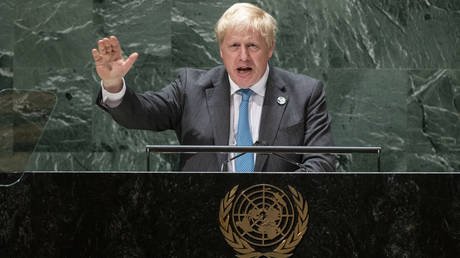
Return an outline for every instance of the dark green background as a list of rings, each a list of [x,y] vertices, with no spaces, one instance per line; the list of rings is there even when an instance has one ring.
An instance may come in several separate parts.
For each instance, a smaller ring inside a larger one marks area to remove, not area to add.
[[[112,35],[117,35],[126,54],[138,52],[140,57],[126,78],[128,85],[140,91],[160,89],[175,77],[175,71],[181,67],[208,68],[222,63],[212,29],[219,16],[235,1],[67,0],[3,0],[0,4],[0,88],[24,92],[45,91],[56,95],[56,106],[47,114],[30,114],[27,107],[34,98],[7,102],[1,98],[3,108],[0,119],[0,171],[11,170],[8,165],[15,157],[20,160],[17,170],[145,170],[144,144],[177,144],[173,131],[157,133],[123,129],[93,103],[100,86],[90,52],[100,38]],[[272,63],[285,69],[319,78],[325,82],[329,109],[332,118],[335,141],[337,146],[383,146],[383,171],[460,171],[460,0],[271,0],[266,1],[252,1],[273,15],[279,21],[279,31]],[[374,170],[374,159],[364,155],[340,156],[341,170],[353,171]],[[173,157],[155,155],[152,159],[155,169],[169,170],[175,166]],[[18,135],[20,126],[29,125],[31,130],[44,124],[42,136],[27,139]],[[34,122],[38,117],[46,118],[47,124]],[[11,113],[20,116],[21,120],[12,118]]]

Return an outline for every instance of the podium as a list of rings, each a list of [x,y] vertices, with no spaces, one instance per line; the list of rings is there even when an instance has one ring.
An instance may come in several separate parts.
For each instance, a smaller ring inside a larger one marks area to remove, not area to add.
[[[263,240],[267,242],[277,231],[268,232],[267,228],[290,228],[277,219],[268,220],[270,204],[281,211],[281,203],[289,197],[296,212],[307,210],[307,216],[296,214],[292,216],[292,229],[298,228],[298,222],[308,220],[305,231],[293,250],[286,253],[297,257],[456,257],[460,251],[460,176],[456,173],[244,173],[125,172],[27,172],[20,182],[10,187],[0,187],[0,257],[234,257],[242,254],[229,244],[228,234],[222,231],[226,218],[236,223],[233,227],[236,238],[230,241],[245,240],[257,251],[268,253],[280,245],[280,241],[269,247],[260,248],[251,244],[257,236],[256,231],[265,228]],[[267,207],[264,214],[253,212],[260,200],[261,189],[265,189]],[[0,176],[2,184],[15,180],[20,174],[3,172]],[[243,200],[239,208],[232,208],[234,218],[222,211],[222,204],[237,206],[239,201]],[[253,231],[244,226],[244,218],[248,218]],[[299,207],[299,195],[308,206]],[[250,193],[254,189],[259,189],[259,197]],[[292,230],[282,234],[290,237]],[[294,198],[292,188],[299,194]],[[278,200],[276,205],[269,198]]]

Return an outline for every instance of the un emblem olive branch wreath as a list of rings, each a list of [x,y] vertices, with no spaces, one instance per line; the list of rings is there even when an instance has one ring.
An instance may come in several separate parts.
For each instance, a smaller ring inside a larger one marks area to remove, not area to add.
[[[256,258],[260,257],[279,258],[291,257],[293,254],[291,253],[300,242],[307,229],[309,219],[307,202],[303,199],[302,195],[292,187],[288,186],[294,200],[298,214],[297,224],[289,236],[285,239],[271,252],[266,253],[256,252],[248,242],[238,236],[233,230],[230,224],[230,214],[234,199],[239,185],[236,185],[231,191],[227,193],[220,203],[219,215],[220,229],[226,241],[239,255],[235,255],[240,258]]]
[[[298,212],[298,221],[296,226],[294,230],[287,239],[282,241],[278,247],[274,250],[275,254],[277,252],[281,253],[286,254],[293,251],[300,241],[305,233],[306,232],[309,218],[308,211],[308,205],[306,201],[304,201],[302,195],[292,187],[288,186],[290,191],[293,195],[294,202],[296,203],[296,207]],[[291,256],[292,254],[288,255]]]
[[[240,238],[233,232],[232,228],[229,223],[230,219],[229,215],[231,210],[234,198],[239,185],[236,185],[231,191],[226,194],[223,200],[221,200],[219,213],[220,223],[220,229],[225,238],[226,242],[233,247],[235,251],[239,252],[241,254],[249,254],[255,251],[246,241]],[[242,257],[248,257],[247,255]]]

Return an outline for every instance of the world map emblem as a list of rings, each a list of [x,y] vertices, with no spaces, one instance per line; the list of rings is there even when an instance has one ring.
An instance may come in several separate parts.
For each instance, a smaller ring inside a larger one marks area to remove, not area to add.
[[[289,185],[288,187],[290,195],[286,194],[283,190],[275,186],[267,184],[257,184],[249,187],[238,193],[238,185],[232,188],[221,201],[219,212],[220,229],[226,241],[237,253],[236,257],[288,257],[292,255],[295,248],[299,243],[306,231],[309,217],[308,214],[308,205],[299,192]]]

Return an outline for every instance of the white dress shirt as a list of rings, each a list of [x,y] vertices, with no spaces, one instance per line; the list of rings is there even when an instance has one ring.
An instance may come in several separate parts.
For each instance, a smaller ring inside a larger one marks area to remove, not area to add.
[[[260,80],[249,88],[254,92],[251,96],[249,100],[248,110],[249,114],[248,115],[252,139],[254,143],[257,141],[259,136],[260,122],[263,104],[269,72],[269,67],[267,63],[266,71]],[[240,88],[229,76],[230,88],[230,124],[229,145],[236,146],[236,137],[238,128],[239,110],[239,106],[242,100],[241,95],[237,92]],[[123,78],[123,86],[121,91],[117,93],[111,93],[105,90],[101,80],[102,94],[102,102],[112,108],[114,108],[120,104],[126,91],[126,86]],[[228,171],[234,172],[234,160],[228,164]],[[230,153],[229,158],[233,157],[236,153]]]

